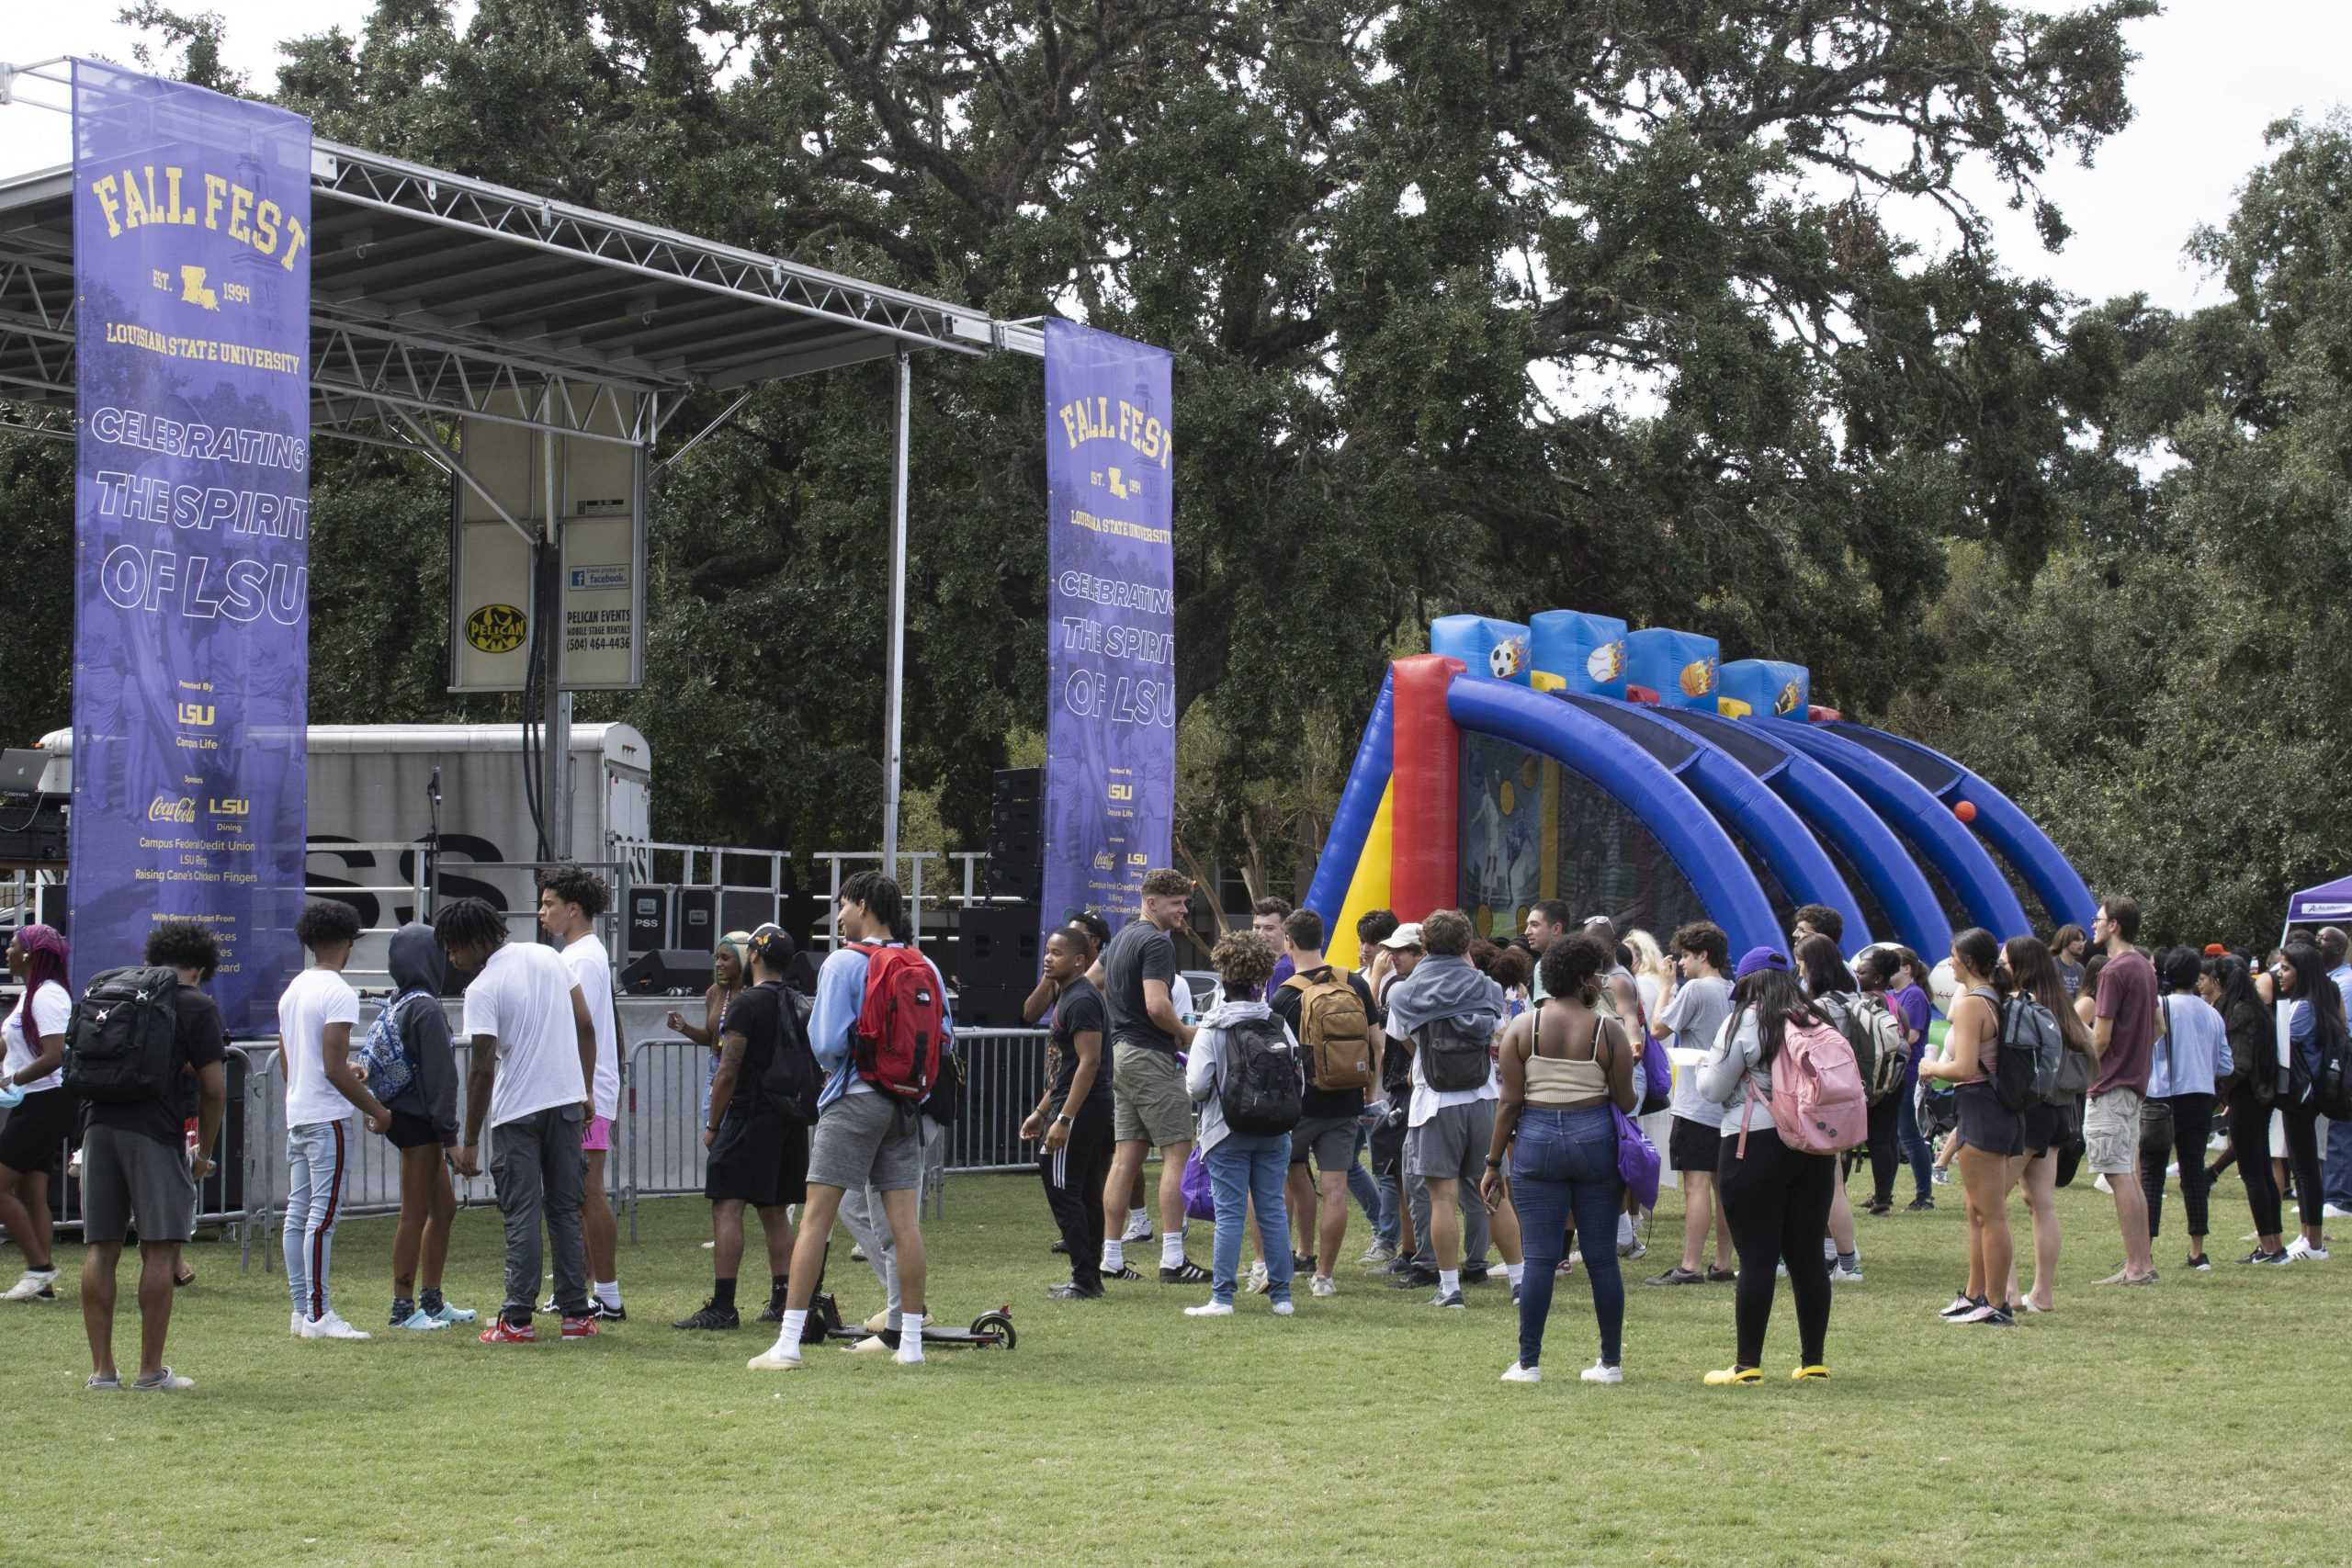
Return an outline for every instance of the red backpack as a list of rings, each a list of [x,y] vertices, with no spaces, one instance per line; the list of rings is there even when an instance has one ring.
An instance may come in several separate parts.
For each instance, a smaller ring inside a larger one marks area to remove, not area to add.
[[[925,957],[910,947],[851,942],[850,948],[867,956],[868,967],[863,1005],[855,1025],[853,1060],[859,1077],[878,1091],[909,1105],[919,1105],[929,1097],[939,1077],[945,1012],[940,984]]]

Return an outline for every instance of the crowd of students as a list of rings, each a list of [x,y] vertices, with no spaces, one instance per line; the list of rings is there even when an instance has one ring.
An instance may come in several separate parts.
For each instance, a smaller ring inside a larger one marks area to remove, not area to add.
[[[1596,1319],[1592,1383],[1623,1380],[1627,1260],[1659,1158],[1633,1118],[1668,1111],[1665,1154],[1685,1194],[1679,1257],[1648,1286],[1733,1285],[1733,1359],[1707,1384],[1756,1383],[1780,1277],[1795,1303],[1798,1382],[1825,1380],[1834,1286],[1863,1280],[1845,1177],[1866,1144],[1872,1216],[1893,1213],[1900,1166],[1912,1168],[1917,1213],[1955,1164],[1967,1211],[1965,1279],[1942,1317],[1996,1329],[2053,1307],[2061,1241],[2053,1192],[2085,1165],[2112,1195],[2124,1262],[2102,1285],[2153,1285],[2169,1166],[2178,1167],[2188,1269],[2207,1269],[2211,1182],[2234,1162],[2255,1222],[2249,1266],[2324,1260],[2331,1180],[2352,1184],[2352,1120],[2318,1127],[2345,1093],[2352,975],[2340,930],[2298,937],[2260,967],[2228,951],[2142,953],[2137,905],[2118,897],[2052,942],[1962,931],[1939,964],[1891,944],[1843,958],[1835,910],[1800,908],[1785,951],[1759,946],[1732,963],[1724,931],[1700,920],[1657,942],[1545,900],[1509,945],[1478,939],[1462,910],[1359,920],[1360,970],[1330,964],[1321,916],[1269,899],[1214,950],[1219,995],[1200,1012],[1176,965],[1191,882],[1162,869],[1145,878],[1141,916],[1117,932],[1084,915],[1049,934],[1032,1012],[1050,1032],[1046,1090],[1023,1123],[1070,1272],[1048,1294],[1080,1303],[1143,1280],[1124,1247],[1152,1239],[1141,1200],[1146,1153],[1159,1150],[1159,1283],[1208,1287],[1188,1316],[1229,1317],[1245,1292],[1292,1316],[1301,1273],[1313,1298],[1335,1296],[1352,1201],[1374,1230],[1361,1262],[1450,1312],[1499,1264],[1519,1315],[1509,1382],[1538,1382],[1555,1280],[1583,1268]],[[344,976],[360,925],[346,905],[312,902],[298,925],[311,961],[279,998],[288,1166],[283,1243],[295,1338],[368,1339],[334,1309],[334,1242],[356,1136],[383,1136],[400,1154],[389,1328],[427,1334],[477,1318],[443,1294],[455,1174],[481,1175],[484,1131],[506,1243],[504,1296],[482,1344],[529,1343],[543,1314],[572,1342],[626,1320],[603,1171],[621,1078],[600,878],[571,867],[543,878],[537,919],[556,945],[513,942],[499,910],[464,897],[391,937],[393,996],[357,1042],[358,998]],[[844,942],[798,987],[792,939],[774,925],[730,936],[698,1040],[714,1052],[703,1108],[713,1293],[679,1330],[733,1330],[747,1206],[762,1222],[776,1340],[750,1368],[797,1369],[834,1220],[848,1223],[887,1299],[847,1348],[921,1362],[928,1272],[917,1206],[954,1053],[944,977],[908,943],[897,884],[873,872],[848,880],[834,910]],[[0,1024],[0,1223],[27,1255],[11,1303],[57,1300],[47,1196],[61,1144],[79,1142],[92,1389],[191,1387],[163,1360],[174,1292],[222,1118],[224,1036],[207,984],[220,951],[201,924],[163,922],[133,976],[166,1011],[161,1064],[76,1095],[63,1049],[74,1010],[61,934],[27,925],[6,952],[23,996]],[[1854,1126],[1826,1145],[1789,1123],[1775,1072],[1811,1077],[1833,1056],[1852,1084]],[[141,1254],[139,1371],[125,1383],[111,1349],[117,1269],[134,1224]],[[441,995],[450,968],[467,976],[459,1030],[470,1044],[463,1089]],[[2020,1292],[2008,1199],[2021,1190],[2031,1223],[2031,1285]],[[1186,1255],[1187,1221],[1204,1193],[1213,1228],[1206,1267]],[[2280,1191],[2290,1180],[2302,1228],[2283,1241]],[[545,1234],[554,1292],[539,1302]],[[1932,1040],[1930,992],[1949,1021]],[[2216,1125],[2231,1144],[2208,1168]]]

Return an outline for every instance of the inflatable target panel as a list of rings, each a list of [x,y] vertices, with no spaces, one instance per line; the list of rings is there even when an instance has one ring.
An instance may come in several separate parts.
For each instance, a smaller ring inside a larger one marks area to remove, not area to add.
[[[1661,705],[1716,713],[1721,684],[1720,646],[1715,638],[1664,628],[1645,628],[1631,632],[1626,637],[1626,681],[1657,691]]]
[[[1625,698],[1627,624],[1621,619],[1567,610],[1553,610],[1538,614],[1531,620],[1533,662],[1532,684],[1536,690]]]
[[[1777,660],[1754,659],[1724,662],[1721,667],[1722,698],[1746,704],[1750,716],[1781,717],[1806,723],[1810,705],[1809,671],[1805,666]]]
[[[1523,686],[1531,685],[1533,666],[1529,626],[1466,614],[1440,617],[1430,624],[1430,653],[1461,660],[1468,672]]]

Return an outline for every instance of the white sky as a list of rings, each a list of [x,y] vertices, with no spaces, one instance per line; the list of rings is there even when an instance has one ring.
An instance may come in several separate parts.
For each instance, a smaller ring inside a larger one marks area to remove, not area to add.
[[[2130,129],[2100,148],[2093,169],[2063,163],[2050,170],[2045,186],[2075,231],[2064,251],[2042,253],[2027,215],[1990,207],[2002,260],[2014,270],[2048,276],[2069,291],[2093,300],[2138,289],[2175,310],[2213,302],[2216,289],[2183,266],[2180,247],[2193,227],[2226,218],[2235,187],[2264,155],[2263,127],[2299,109],[2315,118],[2348,96],[2340,63],[2352,56],[2352,5],[2343,0],[2176,0],[2168,14],[2131,26],[2129,39],[2142,56],[2130,87],[2139,113]],[[372,6],[365,0],[207,0],[228,19],[229,61],[264,89],[274,85],[277,40],[341,24],[354,32]],[[0,50],[20,62],[80,51],[128,62],[132,35],[109,20],[116,0],[43,5],[19,0],[0,37]],[[0,177],[69,161],[67,118],[25,105],[0,108]],[[25,95],[62,102],[62,91],[35,82]],[[1976,186],[1989,204],[1994,188],[1988,178]]]

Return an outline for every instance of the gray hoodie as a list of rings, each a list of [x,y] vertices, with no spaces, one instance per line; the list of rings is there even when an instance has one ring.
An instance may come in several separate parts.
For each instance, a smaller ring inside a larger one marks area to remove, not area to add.
[[[1233,1024],[1247,1020],[1267,1020],[1274,1017],[1267,1004],[1260,999],[1224,1001],[1202,1021],[1186,1055],[1186,1082],[1188,1092],[1198,1108],[1198,1142],[1204,1157],[1229,1134],[1220,1102],[1227,1059],[1227,1034]],[[1286,1023],[1282,1029],[1288,1049],[1296,1053],[1296,1040]]]
[[[458,1079],[450,1029],[440,998],[447,972],[446,952],[430,926],[413,921],[399,928],[390,940],[388,969],[397,989],[403,992],[421,988],[429,995],[406,1002],[397,1021],[403,1043],[417,1069],[408,1085],[387,1104],[389,1110],[424,1118],[431,1123],[445,1146],[455,1146],[458,1137]]]

